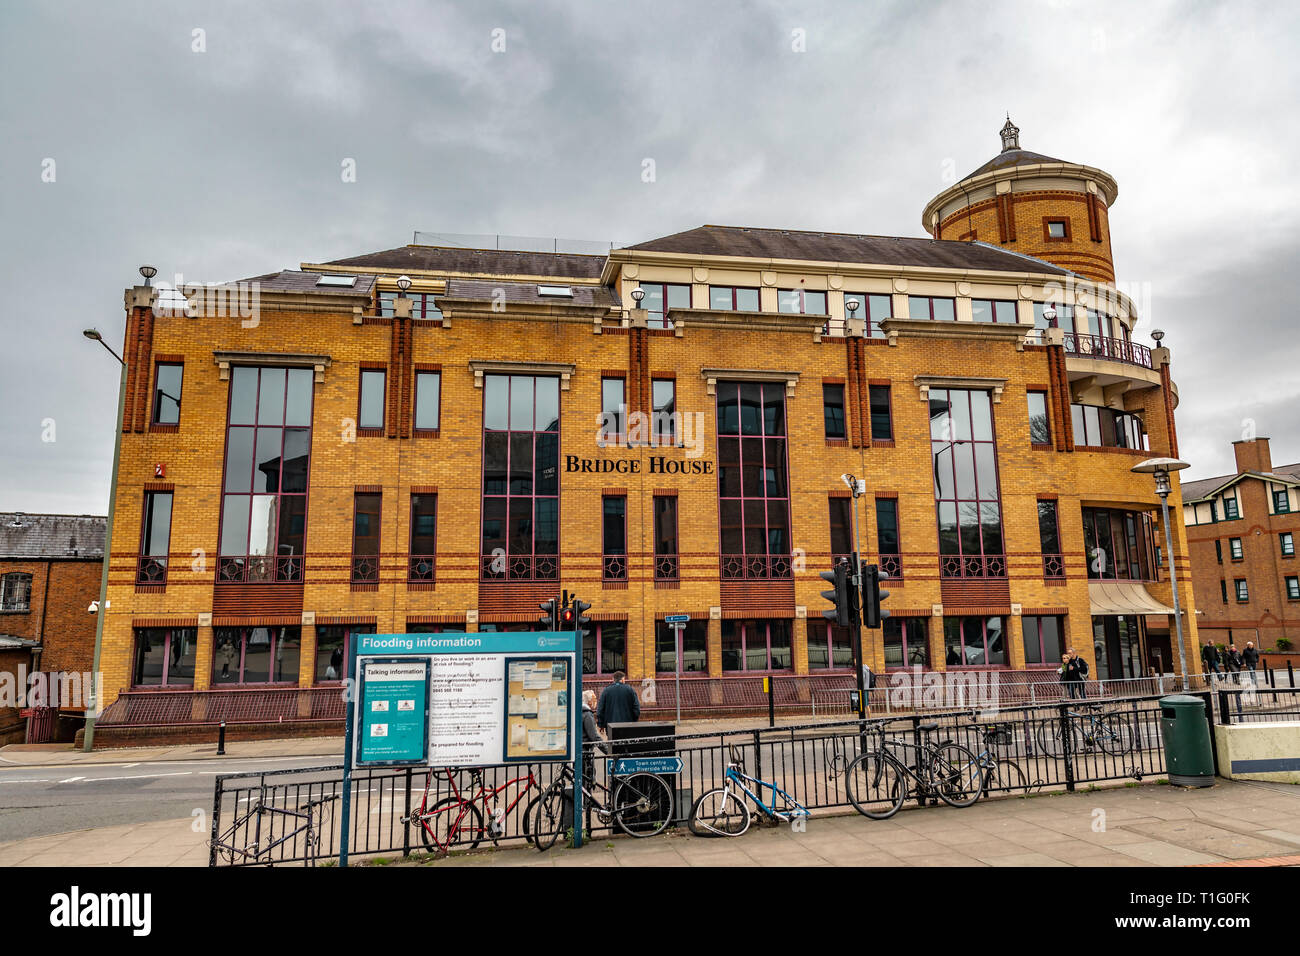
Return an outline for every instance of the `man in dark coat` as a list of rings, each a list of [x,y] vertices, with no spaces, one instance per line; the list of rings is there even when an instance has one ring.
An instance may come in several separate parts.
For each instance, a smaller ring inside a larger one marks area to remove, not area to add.
[[[1225,652],[1226,666],[1229,673],[1235,674],[1241,672],[1243,665],[1243,659],[1241,654],[1236,647],[1235,643],[1231,643]]]
[[[1216,645],[1211,640],[1207,640],[1201,652],[1202,661],[1206,672],[1218,675],[1222,675],[1222,668],[1220,655]]]
[[[1242,658],[1243,666],[1248,670],[1255,671],[1259,661],[1259,653],[1252,642],[1248,642],[1242,654]]]
[[[625,675],[621,670],[614,673],[614,681],[602,692],[597,706],[596,723],[601,730],[606,730],[611,723],[639,721],[640,707],[639,694],[625,683]]]

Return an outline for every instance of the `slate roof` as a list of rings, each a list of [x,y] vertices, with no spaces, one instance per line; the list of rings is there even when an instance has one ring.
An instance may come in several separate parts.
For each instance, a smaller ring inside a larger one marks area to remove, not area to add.
[[[324,264],[362,269],[371,268],[386,271],[414,271],[498,275],[529,275],[583,279],[599,279],[606,257],[599,255],[590,255],[473,249],[454,247],[408,245],[387,250],[331,261]]]
[[[438,297],[439,301],[461,299],[480,301],[492,301],[498,290],[503,290],[505,303],[513,302],[538,305],[559,305],[607,308],[620,306],[619,298],[614,290],[606,286],[574,285],[558,282],[552,284],[570,288],[573,293],[572,297],[539,295],[537,283],[502,282],[486,280],[449,279],[446,292]]]
[[[1184,502],[1201,500],[1233,480],[1248,477],[1256,477],[1266,481],[1272,478],[1276,480],[1300,482],[1300,462],[1287,465],[1274,466],[1270,473],[1246,472],[1234,475],[1230,474],[1216,477],[1183,482],[1181,487]]]
[[[704,226],[630,246],[629,250],[775,259],[1004,271],[1017,273],[1034,272],[1068,275],[1069,271],[1045,261],[1012,252],[981,242],[976,242],[711,225]]]
[[[351,287],[343,286],[324,286],[316,284],[323,273],[317,272],[290,270],[282,271],[240,280],[245,283],[258,282],[261,291],[274,291],[303,293],[354,294],[369,297],[376,280],[376,276],[357,273],[355,282]]]
[[[19,512],[0,513],[0,559],[64,559],[78,557],[101,559],[103,554],[106,518],[86,515],[27,514]]]

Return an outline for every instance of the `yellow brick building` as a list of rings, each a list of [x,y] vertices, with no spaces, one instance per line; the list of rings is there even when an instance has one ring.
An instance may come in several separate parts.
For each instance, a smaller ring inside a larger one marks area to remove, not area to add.
[[[128,381],[102,657],[107,704],[121,696],[143,709],[168,687],[178,692],[331,686],[342,674],[350,632],[434,629],[484,631],[535,626],[539,602],[566,590],[593,604],[587,671],[600,680],[621,668],[635,681],[684,669],[688,679],[851,673],[849,635],[828,628],[819,573],[852,548],[849,509],[855,505],[862,556],[890,571],[887,628],[862,632],[864,658],[876,672],[905,667],[1052,671],[1068,646],[1092,661],[1092,677],[1126,678],[1176,669],[1168,562],[1177,564],[1189,663],[1198,658],[1183,527],[1176,517],[1174,555],[1165,555],[1153,481],[1129,469],[1148,456],[1177,456],[1168,350],[1132,342],[1137,307],[1113,286],[1108,212],[1117,190],[1107,173],[1021,151],[1009,121],[1002,155],[926,205],[927,239],[708,226],[592,256],[412,245],[205,290],[189,289],[183,310],[146,285],[126,291]],[[678,651],[662,618],[678,612],[692,616]],[[166,719],[211,719],[216,711],[197,702]],[[850,499],[843,473],[864,479],[865,495]],[[105,719],[132,721],[121,705]]]

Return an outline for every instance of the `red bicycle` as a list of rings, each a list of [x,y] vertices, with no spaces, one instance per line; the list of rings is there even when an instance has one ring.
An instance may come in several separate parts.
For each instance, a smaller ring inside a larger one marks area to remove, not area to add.
[[[490,789],[485,784],[482,769],[468,769],[469,784],[463,791],[456,780],[461,771],[455,767],[441,770],[431,769],[426,780],[426,788],[419,807],[405,822],[418,822],[426,849],[438,855],[444,855],[453,847],[473,849],[484,839],[490,839],[495,846],[506,833],[506,821],[528,792],[534,793],[522,815],[523,834],[528,844],[534,842],[529,825],[540,791],[540,786],[530,767],[526,776],[518,776]],[[436,800],[435,774],[445,773],[452,794]]]

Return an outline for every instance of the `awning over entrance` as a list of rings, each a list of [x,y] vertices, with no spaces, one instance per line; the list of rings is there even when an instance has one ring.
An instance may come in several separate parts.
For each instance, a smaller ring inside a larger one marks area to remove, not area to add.
[[[1115,581],[1089,581],[1091,609],[1092,615],[1173,614],[1174,609],[1163,604],[1152,596],[1141,582],[1117,580]]]

